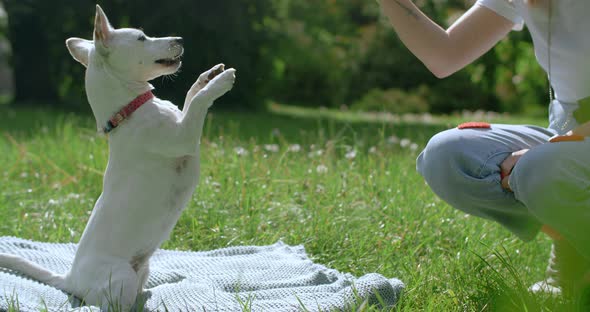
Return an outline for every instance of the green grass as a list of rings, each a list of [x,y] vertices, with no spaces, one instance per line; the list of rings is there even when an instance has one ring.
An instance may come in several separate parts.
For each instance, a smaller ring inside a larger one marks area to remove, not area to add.
[[[359,114],[307,110],[275,105],[272,113],[210,113],[202,142],[202,160],[200,185],[164,247],[188,250],[209,250],[228,246],[272,244],[281,239],[290,244],[303,244],[314,261],[358,276],[372,272],[402,279],[407,286],[398,311],[504,311],[573,310],[573,306],[548,298],[530,296],[525,290],[528,285],[543,278],[550,242],[541,236],[531,243],[523,243],[496,224],[466,215],[450,207],[435,196],[415,170],[415,157],[432,135],[461,121],[461,116],[437,117],[430,121],[359,118]],[[96,134],[94,121],[88,117],[43,111],[9,110],[0,108],[0,221],[0,234],[53,242],[76,242],[84,229],[95,200],[101,191],[102,174],[107,160],[107,140]],[[495,122],[520,122],[524,120],[500,115]],[[545,120],[527,120],[532,123],[545,124]]]

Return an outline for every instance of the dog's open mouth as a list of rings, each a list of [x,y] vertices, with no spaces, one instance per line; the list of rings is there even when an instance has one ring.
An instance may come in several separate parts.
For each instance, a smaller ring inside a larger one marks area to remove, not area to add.
[[[166,66],[171,66],[179,64],[181,62],[181,58],[183,53],[180,53],[180,54],[172,58],[168,58],[160,59],[156,60],[155,63],[160,64]]]

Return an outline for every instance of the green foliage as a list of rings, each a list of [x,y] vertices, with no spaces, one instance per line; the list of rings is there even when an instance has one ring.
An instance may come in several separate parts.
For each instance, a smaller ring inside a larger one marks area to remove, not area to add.
[[[269,28],[272,32],[279,34],[275,39],[276,46],[268,56],[274,59],[274,78],[270,83],[269,96],[280,102],[295,103],[314,106],[338,107],[344,104],[374,110],[386,109],[391,112],[420,111],[424,106],[417,98],[425,99],[431,112],[440,113],[467,110],[485,110],[519,112],[536,103],[547,104],[537,95],[544,94],[544,78],[534,60],[529,37],[522,32],[513,34],[496,48],[494,53],[489,53],[465,69],[443,80],[436,79],[405,47],[393,31],[387,20],[381,18],[378,6],[371,2],[362,2],[304,1],[278,1],[277,19],[270,19]],[[448,25],[473,4],[469,1],[444,1],[423,0],[416,3],[432,18],[443,25]],[[401,107],[395,108],[382,102],[368,103],[372,101],[384,101],[383,97],[376,97],[375,89],[382,90],[396,89],[409,95],[420,90],[404,104],[396,100]],[[420,105],[414,109],[407,109],[413,105]]]
[[[310,106],[339,107],[365,101],[364,107],[384,105],[380,103],[369,104],[367,93],[374,89],[385,90],[396,89],[410,94],[426,85],[426,93],[416,95],[424,98],[432,112],[439,113],[466,110],[488,110],[518,112],[528,110],[538,104],[546,105],[546,77],[535,62],[530,39],[526,32],[516,32],[472,65],[444,80],[437,79],[404,47],[374,1],[292,0],[266,0],[176,1],[162,5],[161,1],[150,0],[142,1],[100,0],[115,27],[142,27],[149,34],[156,36],[175,34],[185,37],[186,52],[183,71],[170,79],[156,79],[157,95],[179,102],[198,74],[219,61],[238,69],[238,79],[235,89],[221,100],[220,106],[243,109],[260,108],[266,100]],[[69,57],[63,43],[66,38],[73,36],[91,37],[94,1],[4,0],[9,16],[8,35],[13,44],[16,85],[16,101],[30,101],[86,110],[83,82],[83,68]],[[472,1],[458,0],[449,1],[421,0],[415,3],[437,22],[445,27],[472,5]],[[413,102],[390,111],[408,111]]]
[[[510,41],[506,40],[499,43],[496,48],[495,52],[497,59],[496,74],[496,93],[500,100],[500,110],[510,112],[520,112],[524,110],[527,105],[538,103],[546,104],[549,101],[548,96],[548,88],[547,75],[535,61],[534,52],[530,44],[526,41]]]
[[[253,107],[263,102],[258,93],[272,64],[260,56],[262,43],[267,37],[259,25],[263,17],[268,15],[265,1],[230,0],[220,1],[179,1],[163,5],[161,1],[135,1],[105,0],[98,2],[104,9],[114,27],[142,27],[149,35],[158,36],[179,35],[185,38],[185,60],[183,70],[172,82],[162,79],[154,81],[158,95],[179,102],[184,98],[184,94],[200,73],[215,64],[223,62],[239,70],[240,79],[233,92],[223,99],[220,104],[238,102],[241,107]],[[64,44],[65,39],[72,37],[91,38],[95,8],[95,2],[87,0],[54,2],[42,0],[6,0],[6,6],[9,16],[9,34],[14,50],[14,70],[16,82],[16,102],[31,101],[37,104],[41,102],[71,109],[88,110],[84,93],[84,68],[71,59]]]
[[[317,1],[311,0],[289,1],[273,0],[276,15],[268,17],[265,25],[268,31],[273,34],[273,47],[267,55],[274,63],[273,78],[269,83],[269,96],[275,100],[311,106],[338,106],[346,103],[348,99],[349,76],[348,72],[355,63],[355,54],[361,27],[375,19],[375,12],[370,11],[374,6],[363,1],[335,1],[325,0]]]
[[[7,17],[5,14],[4,7],[2,1],[0,1],[0,40],[6,39],[6,35],[7,29],[6,31],[7,23]]]
[[[351,109],[359,111],[380,112],[388,112],[397,114],[416,113],[425,113],[429,111],[429,105],[424,93],[428,91],[425,86],[414,92],[405,92],[399,89],[390,89],[386,90],[376,89],[371,90],[360,99],[352,104]]]

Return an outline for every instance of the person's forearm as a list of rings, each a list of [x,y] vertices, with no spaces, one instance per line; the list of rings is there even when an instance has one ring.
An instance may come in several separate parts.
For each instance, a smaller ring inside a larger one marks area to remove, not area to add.
[[[475,5],[453,24],[449,29],[445,30],[431,20],[425,15],[409,0],[380,0],[383,11],[388,17],[394,29],[402,41],[413,54],[420,59],[431,72],[438,77],[445,77],[464,67],[472,62],[491,48],[501,39],[506,36],[513,26],[512,22],[486,8]]]
[[[448,53],[447,43],[449,42],[449,37],[446,31],[427,17],[409,0],[380,0],[383,11],[388,18],[394,29],[399,37],[409,50],[419,59],[437,76],[445,76],[446,70],[437,65],[442,63],[438,58],[445,58]]]

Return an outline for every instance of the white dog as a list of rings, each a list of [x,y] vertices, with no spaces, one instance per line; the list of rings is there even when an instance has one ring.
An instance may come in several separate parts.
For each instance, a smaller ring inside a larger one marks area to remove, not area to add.
[[[79,244],[71,270],[66,275],[59,275],[17,256],[0,254],[0,266],[21,272],[37,280],[70,293],[90,304],[107,308],[117,306],[125,310],[130,308],[143,288],[149,273],[149,258],[169,235],[197,186],[199,174],[199,143],[206,114],[213,101],[232,89],[235,79],[235,69],[224,70],[222,63],[202,74],[188,92],[182,113],[173,103],[153,97],[148,81],[160,76],[176,72],[181,66],[180,58],[183,54],[182,37],[150,38],[138,29],[113,29],[101,8],[97,4],[93,41],[76,38],[67,39],[66,44],[73,58],[87,67],[85,82],[88,99],[100,129],[109,133],[109,159],[104,178],[103,191],[97,201]]]

